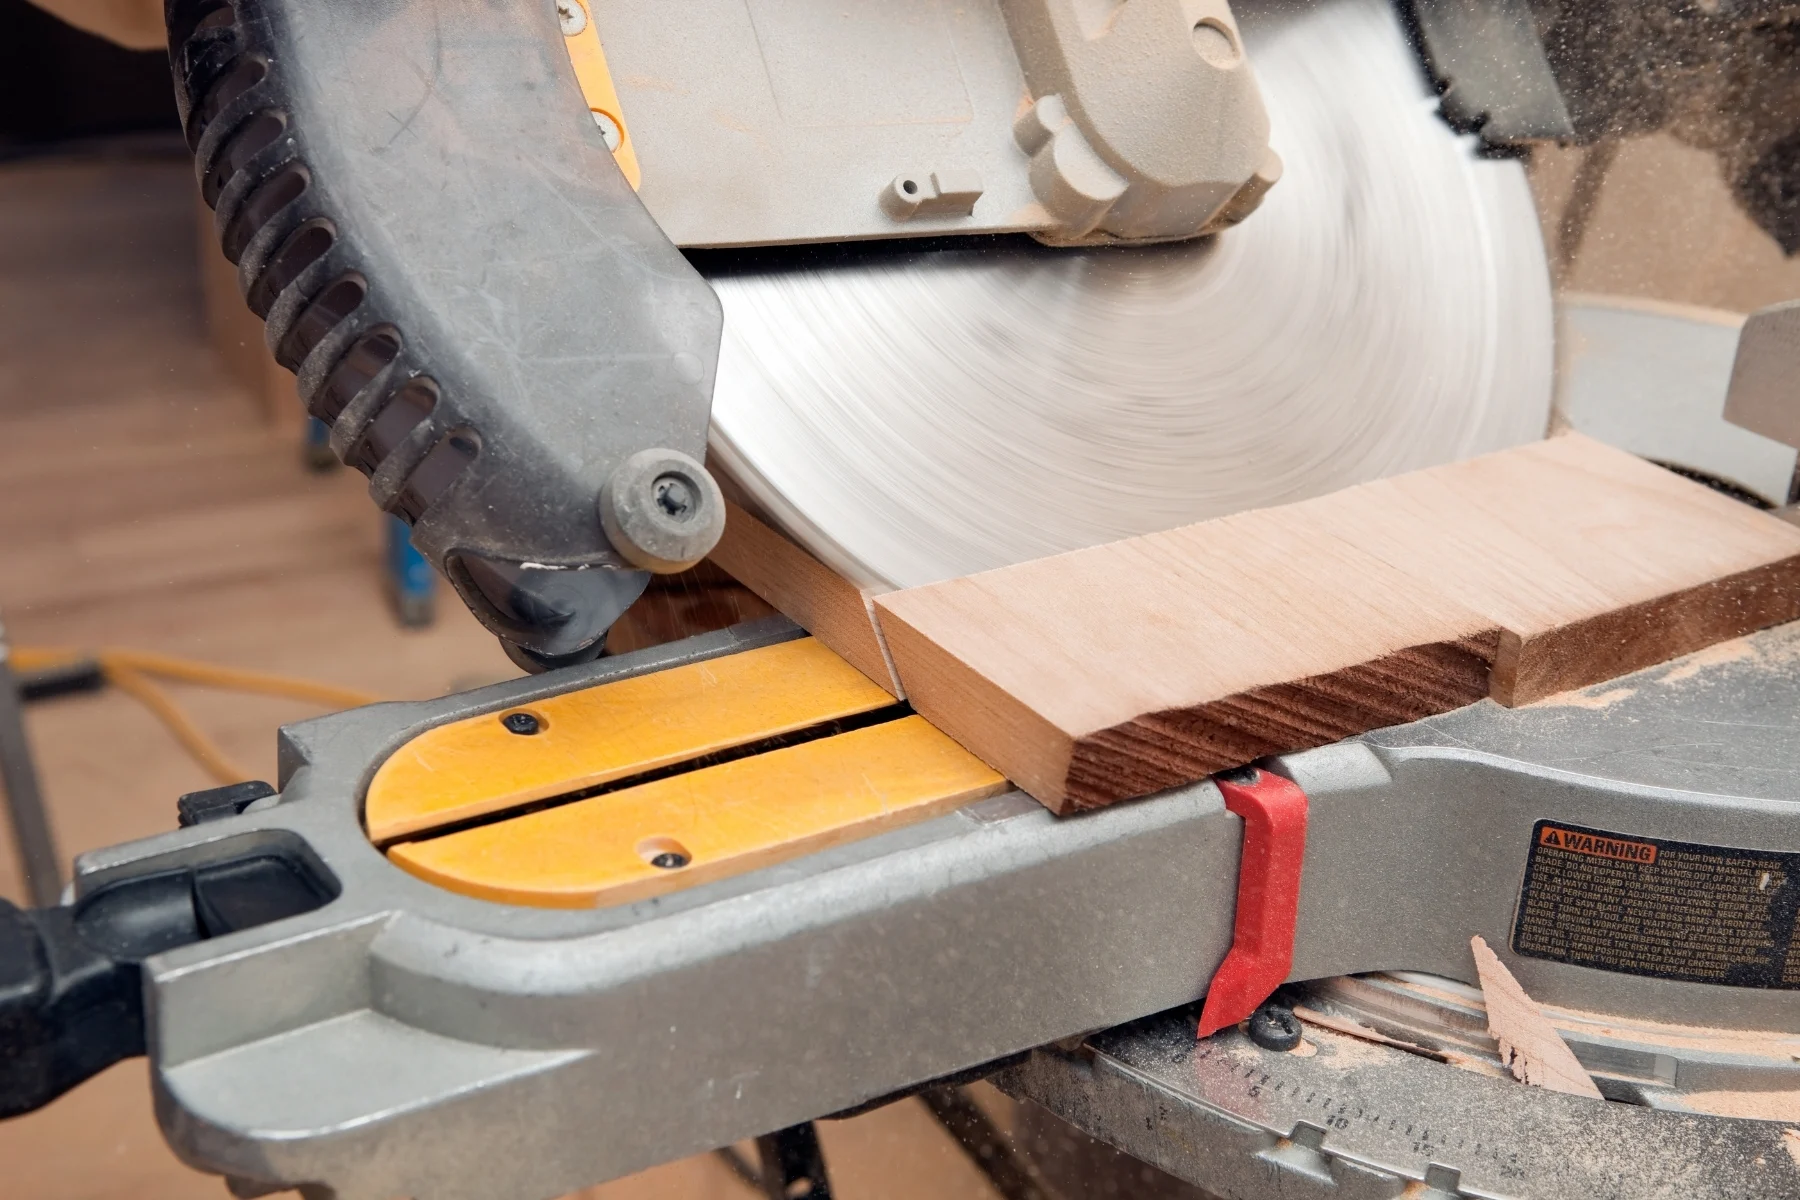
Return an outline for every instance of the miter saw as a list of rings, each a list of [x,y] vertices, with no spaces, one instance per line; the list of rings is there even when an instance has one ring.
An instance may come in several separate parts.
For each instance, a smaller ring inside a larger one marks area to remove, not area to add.
[[[283,730],[279,788],[250,783],[183,798],[179,831],[81,857],[70,903],[0,921],[0,1094],[9,1112],[35,1107],[127,1053],[150,1054],[159,1119],[177,1153],[248,1195],[295,1185],[322,1197],[542,1196],[976,1074],[1220,1196],[1800,1195],[1800,1148],[1775,1114],[1800,1084],[1800,830],[1791,744],[1800,726],[1800,649],[1781,629],[1551,705],[1506,712],[1488,703],[1078,818],[1057,819],[783,618],[602,659],[604,633],[649,579],[702,558],[721,532],[724,487],[840,573],[869,588],[910,585],[1332,488],[1541,436],[1552,400],[1551,307],[1543,249],[1519,163],[1444,123],[1408,31],[1463,116],[1500,112],[1453,79],[1455,6],[1154,0],[871,3],[174,0],[169,39],[188,134],[225,249],[314,416],[519,662],[544,674],[433,702],[371,706]],[[1498,950],[1611,1101],[1576,1099],[1501,1079],[1469,953],[1477,933]],[[1187,1005],[1223,995],[1226,954],[1300,990],[1248,992],[1204,1040]],[[817,1162],[795,1152],[775,1194],[824,1194]]]

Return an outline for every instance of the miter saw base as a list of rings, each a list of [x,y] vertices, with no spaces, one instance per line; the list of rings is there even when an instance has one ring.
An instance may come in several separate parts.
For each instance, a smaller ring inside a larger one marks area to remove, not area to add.
[[[1015,791],[809,853],[586,909],[523,908],[459,894],[398,868],[370,840],[363,801],[374,770],[411,742],[470,720],[526,748],[540,743],[517,714],[582,721],[556,698],[795,643],[800,631],[778,620],[442,700],[357,709],[283,731],[281,792],[218,819],[78,860],[74,921],[174,880],[201,917],[200,940],[120,943],[118,968],[138,980],[162,1127],[185,1159],[264,1189],[308,1184],[324,1197],[545,1197],[965,1073],[1095,1029],[1167,1014],[1090,1041],[1089,1058],[1041,1053],[1000,1080],[1123,1147],[1227,1195],[1250,1198],[1356,1179],[1357,1195],[1643,1197],[1673,1178],[1685,1197],[1800,1194],[1800,1164],[1781,1149],[1781,1125],[1740,1118],[1713,1093],[1776,1097],[1791,1080],[1800,968],[1794,949],[1800,848],[1790,749],[1800,731],[1800,627],[1777,628],[1577,695],[1509,711],[1489,703],[1267,763],[1305,793],[1308,824],[1289,978],[1310,980],[1401,969],[1472,982],[1469,936],[1484,937],[1625,1104],[1561,1096],[1433,1059],[1483,1056],[1468,995],[1410,978],[1326,988],[1319,1008],[1417,1044],[1411,1052],[1309,1025],[1310,1054],[1263,1051],[1233,1030],[1198,1041],[1191,1009],[1231,947],[1244,827],[1211,781],[1065,820]],[[319,885],[282,910],[199,897],[271,857]],[[1622,1143],[1637,1148],[1641,1171],[1610,1176]],[[580,792],[542,799],[547,817],[584,803]],[[817,782],[803,770],[789,780],[797,799]]]

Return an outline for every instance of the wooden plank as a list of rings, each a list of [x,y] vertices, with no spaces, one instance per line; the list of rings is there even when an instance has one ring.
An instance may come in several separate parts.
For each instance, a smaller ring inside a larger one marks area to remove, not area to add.
[[[800,639],[613,682],[438,726],[404,744],[380,766],[368,789],[364,817],[370,839],[380,842],[622,778],[892,704],[891,697],[814,639]],[[512,711],[530,713],[539,731],[524,737],[508,730],[502,719]]]
[[[1005,789],[1004,779],[915,715],[586,799],[489,825],[393,846],[388,856],[405,870],[446,888],[502,902],[557,907],[623,903],[734,875],[944,813]],[[683,866],[659,868],[652,860],[663,853],[677,855]]]
[[[1489,693],[1508,705],[1587,685],[1800,616],[1800,539],[1794,527],[1591,439],[1567,436],[1318,498],[876,598],[885,638],[915,708],[1057,811],[1103,804],[1189,781],[1212,771],[1459,706]]]
[[[1268,509],[1105,545],[875,598],[883,629],[914,708],[1055,811],[1092,807],[1170,787],[1269,754],[1324,744],[1357,732],[1457,707],[1483,697],[1497,632],[1483,618],[1352,546],[1322,536],[1284,509]]]
[[[876,624],[869,594],[830,570],[793,543],[736,504],[728,501],[726,533],[709,557],[718,567],[805,629],[897,698],[904,695],[898,674],[892,666]]]
[[[1511,706],[1603,681],[1762,628],[1800,618],[1800,531],[1780,520],[1633,456],[1577,433],[1381,481],[1294,506],[1337,536],[1421,582],[1440,587],[1503,630],[1493,680],[1493,698]]]

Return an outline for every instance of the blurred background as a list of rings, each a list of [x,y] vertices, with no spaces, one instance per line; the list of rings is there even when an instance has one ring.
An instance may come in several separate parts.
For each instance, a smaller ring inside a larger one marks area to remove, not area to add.
[[[125,49],[19,0],[0,0],[0,573],[0,618],[20,669],[118,647],[324,683],[381,698],[428,698],[518,674],[494,641],[394,538],[353,472],[329,469],[294,397],[292,377],[274,365],[204,222],[161,48]],[[1583,132],[1583,145],[1535,148],[1528,168],[1558,286],[1565,295],[1599,294],[1729,327],[1751,309],[1800,296],[1800,268],[1778,238],[1800,248],[1790,186],[1765,163],[1735,164],[1669,113],[1631,123],[1614,114],[1612,126]],[[25,721],[61,852],[66,856],[173,827],[176,796],[213,785],[216,777],[155,712],[125,690],[80,688],[29,703]],[[176,1162],[155,1130],[143,1060],[121,1064],[38,1114],[0,1124],[1,1191],[13,1199],[220,1197],[223,1185]],[[983,1197],[997,1194],[922,1100],[823,1125],[824,1149],[844,1197]],[[322,710],[309,701],[173,682],[164,691],[239,778],[274,779],[275,728]],[[768,610],[721,576],[699,573],[659,585],[626,620],[612,642],[619,651],[761,615]],[[583,1193],[596,1198],[760,1195],[723,1158],[709,1154]],[[127,39],[152,46],[161,38],[156,6],[118,4]],[[0,894],[25,902],[12,847],[0,830]],[[1001,1131],[1015,1118],[997,1092],[975,1093]],[[1152,1185],[1128,1172],[1099,1194],[1147,1195]],[[1760,210],[1744,200],[1760,186],[1774,198]],[[1564,338],[1561,353],[1579,354],[1579,338]]]

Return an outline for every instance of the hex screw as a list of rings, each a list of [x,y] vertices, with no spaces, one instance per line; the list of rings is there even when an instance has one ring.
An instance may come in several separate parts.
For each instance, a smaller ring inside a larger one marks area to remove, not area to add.
[[[541,731],[542,725],[538,718],[531,713],[519,711],[506,714],[500,721],[508,731],[516,735],[527,736],[535,735]]]
[[[655,478],[652,486],[655,503],[669,516],[679,519],[687,517],[695,508],[695,499],[692,487],[687,480],[676,474],[668,473]]]
[[[1259,1007],[1248,1021],[1249,1036],[1254,1043],[1265,1049],[1279,1051],[1293,1050],[1301,1040],[1301,1024],[1290,1007],[1270,1001]]]

